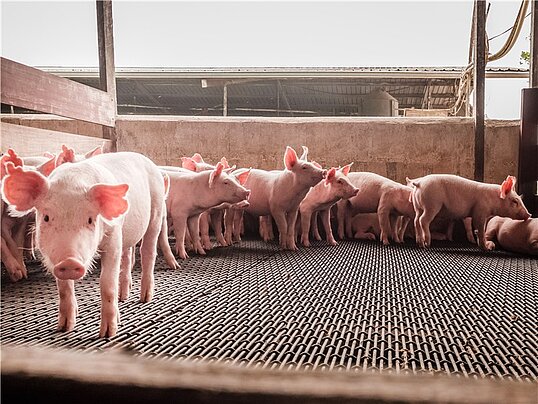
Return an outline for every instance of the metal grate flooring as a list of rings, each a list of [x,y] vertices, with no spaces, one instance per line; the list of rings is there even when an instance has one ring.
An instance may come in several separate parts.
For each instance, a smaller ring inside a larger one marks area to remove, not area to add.
[[[403,373],[443,373],[464,377],[489,377],[528,381],[538,381],[538,259],[503,252],[483,253],[473,246],[439,242],[427,251],[411,245],[385,247],[377,243],[346,241],[333,248],[320,243],[295,253],[278,251],[276,245],[255,241],[245,241],[233,247],[213,249],[206,257],[196,256],[182,263],[182,270],[167,270],[159,256],[155,274],[156,291],[154,301],[146,305],[139,302],[139,260],[135,267],[133,292],[127,302],[120,303],[121,323],[118,335],[112,339],[98,339],[100,304],[97,271],[76,285],[79,313],[76,330],[68,334],[56,332],[57,300],[55,281],[33,264],[27,281],[11,284],[3,272],[1,291],[2,343],[46,346],[87,351],[123,349],[135,355],[165,360],[198,359],[235,363],[247,366],[282,369],[314,369]]]

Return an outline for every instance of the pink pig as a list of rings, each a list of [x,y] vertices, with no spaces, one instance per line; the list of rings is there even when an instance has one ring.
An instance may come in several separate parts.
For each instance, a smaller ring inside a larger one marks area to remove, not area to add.
[[[495,242],[503,249],[520,253],[534,255],[538,255],[538,218],[533,218],[525,220],[514,220],[509,218],[496,216],[489,220],[486,229],[485,240],[486,238],[486,248],[491,251],[496,247]]]
[[[485,235],[485,228],[488,219],[493,216],[499,216],[522,220],[527,220],[530,216],[520,197],[515,192],[516,177],[508,176],[501,186],[497,185],[477,182],[454,175],[434,174],[413,180],[406,179],[415,187],[412,194],[413,204],[416,212],[415,223],[416,242],[423,247],[429,247],[431,242],[430,224],[437,215],[444,218],[457,219],[464,219],[472,216],[472,223],[478,234],[478,244],[483,249],[488,249],[492,246],[486,244]]]
[[[101,155],[76,163],[62,165],[54,170],[48,178],[35,171],[27,171],[8,162],[7,167],[8,174],[4,179],[2,189],[3,198],[19,212],[24,213],[32,210],[36,211],[36,244],[42,255],[44,265],[56,278],[60,300],[58,328],[67,331],[74,329],[78,309],[74,291],[74,281],[82,278],[93,265],[97,250],[101,253],[100,285],[101,289],[101,314],[100,337],[113,336],[117,333],[119,316],[118,301],[127,299],[131,286],[130,278],[131,262],[135,245],[142,239],[140,250],[142,267],[141,302],[152,301],[154,290],[154,278],[153,273],[159,234],[164,223],[163,216],[166,182],[155,164],[141,154],[126,152]],[[176,262],[169,262],[170,266],[177,266]]]
[[[297,250],[295,239],[295,226],[299,205],[310,189],[326,177],[326,172],[305,159],[299,159],[294,149],[287,146],[284,158],[285,170],[267,171],[253,168],[245,186],[251,189],[250,206],[244,210],[255,216],[263,216],[272,215],[276,222],[280,235],[280,245],[282,249]]]
[[[310,246],[309,235],[311,224],[311,219],[317,216],[312,214],[319,212],[325,230],[327,243],[331,245],[336,245],[332,232],[330,221],[330,210],[333,205],[341,199],[347,199],[356,195],[360,191],[349,180],[347,176],[352,163],[339,169],[333,167],[329,169],[325,180],[312,187],[301,202],[299,208],[301,224],[301,243],[306,247]]]
[[[339,238],[344,238],[344,227],[347,238],[352,238],[352,229],[351,218],[358,213],[373,213],[377,212],[381,231],[381,239],[384,245],[389,244],[389,237],[398,242],[402,242],[396,224],[398,216],[414,217],[413,205],[410,201],[411,188],[403,185],[377,174],[369,172],[352,172],[348,174],[350,182],[361,190],[359,194],[347,200],[343,200],[337,203],[338,234]]]
[[[214,170],[208,170],[197,173],[193,172],[180,172],[166,171],[170,178],[170,192],[166,202],[168,216],[172,219],[176,241],[176,253],[183,259],[188,258],[185,248],[185,236],[187,225],[196,252],[202,255],[206,254],[199,239],[199,217],[202,212],[226,202],[233,203],[249,199],[250,191],[243,186],[249,175],[250,170],[238,170],[232,175],[225,173],[223,164],[219,162]]]

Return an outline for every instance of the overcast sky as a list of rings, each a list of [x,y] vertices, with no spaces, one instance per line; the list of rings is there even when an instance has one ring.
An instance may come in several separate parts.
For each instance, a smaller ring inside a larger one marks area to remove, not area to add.
[[[279,66],[318,67],[351,66],[462,66],[467,63],[473,1],[414,1],[282,2],[174,1],[162,2],[113,0],[116,67],[248,67]],[[2,1],[2,56],[33,66],[98,66],[95,1],[44,2]],[[525,80],[488,80],[486,99],[488,117],[519,118],[519,89],[526,85]],[[491,1],[487,27],[489,38],[512,26],[520,5],[520,1]],[[490,65],[519,67],[520,51],[529,49],[529,16],[518,41],[508,56]],[[508,34],[490,41],[490,50],[494,52],[502,45]]]

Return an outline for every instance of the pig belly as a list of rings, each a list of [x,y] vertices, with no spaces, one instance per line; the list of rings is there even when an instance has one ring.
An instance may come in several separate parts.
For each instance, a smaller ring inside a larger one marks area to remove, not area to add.
[[[499,227],[497,237],[498,242],[503,249],[520,253],[538,255],[538,250],[532,249],[530,244],[531,240],[530,239],[531,234],[530,223],[526,223],[522,221],[506,220]]]

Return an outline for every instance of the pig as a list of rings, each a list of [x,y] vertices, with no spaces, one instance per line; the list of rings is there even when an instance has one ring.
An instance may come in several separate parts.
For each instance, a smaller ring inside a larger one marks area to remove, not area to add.
[[[414,218],[414,210],[410,198],[412,188],[401,184],[377,174],[369,172],[352,172],[347,175],[351,183],[360,189],[360,194],[346,200],[341,200],[337,204],[338,237],[343,240],[345,228],[345,233],[348,238],[352,238],[352,231],[351,218],[358,213],[373,213],[377,212],[381,231],[381,240],[385,246],[389,243],[389,237],[398,242],[404,242],[396,228],[396,221],[399,216],[405,216],[410,218]]]
[[[364,240],[375,240],[379,238],[381,233],[378,216],[377,213],[357,213],[351,220],[351,224],[354,238]]]
[[[287,145],[284,157],[284,170],[267,171],[253,168],[245,186],[251,189],[250,205],[244,210],[255,216],[264,216],[271,215],[275,219],[279,231],[280,247],[284,249],[297,250],[295,239],[295,225],[298,213],[299,205],[310,189],[326,177],[327,172],[308,161],[299,159],[294,149]]]
[[[330,210],[333,205],[341,199],[347,199],[357,195],[359,191],[349,180],[347,176],[350,170],[351,164],[338,169],[334,167],[328,170],[325,180],[312,187],[300,203],[299,208],[301,224],[301,243],[306,247],[310,247],[309,234],[312,220],[314,212],[319,212],[325,230],[327,243],[333,246],[337,244],[333,236],[330,221]]]
[[[496,245],[506,250],[524,254],[534,255],[538,255],[538,218],[532,218],[525,220],[515,220],[504,217],[495,216],[489,220],[487,224],[485,237],[487,250],[492,250],[496,248]]]
[[[249,200],[250,191],[243,187],[251,170],[239,170],[231,175],[225,172],[223,164],[219,162],[213,170],[208,170],[197,173],[193,172],[168,172],[170,179],[170,192],[166,202],[168,216],[172,219],[176,241],[176,252],[182,260],[188,258],[185,248],[185,234],[187,225],[196,252],[203,255],[205,251],[202,247],[199,236],[199,215],[208,209],[226,202],[233,203]]]
[[[74,282],[82,278],[92,267],[97,251],[101,256],[101,271],[100,276],[101,304],[100,337],[112,337],[117,333],[119,317],[118,300],[126,300],[131,289],[130,274],[134,247],[141,240],[140,248],[142,273],[140,301],[151,302],[154,292],[154,267],[158,238],[163,226],[164,204],[166,193],[166,180],[153,162],[141,154],[128,152],[101,154],[90,159],[57,167],[48,178],[35,171],[28,171],[7,163],[7,173],[2,185],[2,197],[17,212],[24,213],[34,210],[36,214],[36,245],[41,254],[44,266],[55,275],[60,299],[58,323],[58,329],[68,331],[75,327],[78,308],[75,296]],[[177,268],[177,261],[170,264]]]
[[[487,250],[491,248],[491,244],[486,245],[485,230],[487,220],[493,216],[509,217],[513,219],[522,220],[529,219],[530,215],[522,201],[515,191],[516,178],[509,175],[501,185],[482,183],[454,175],[444,174],[432,174],[424,177],[412,180],[406,179],[414,188],[412,194],[412,200],[416,214],[414,224],[417,244],[422,247],[428,247],[431,243],[430,224],[437,215],[444,218],[455,219],[464,219],[468,217],[472,217],[472,222],[477,231],[478,244],[481,249]]]

